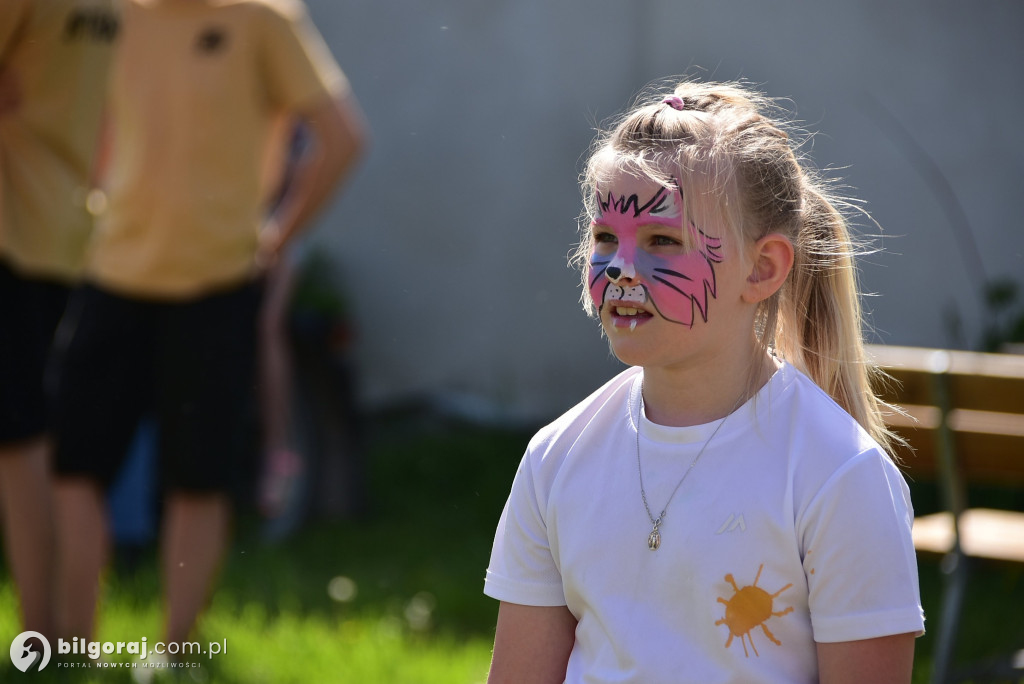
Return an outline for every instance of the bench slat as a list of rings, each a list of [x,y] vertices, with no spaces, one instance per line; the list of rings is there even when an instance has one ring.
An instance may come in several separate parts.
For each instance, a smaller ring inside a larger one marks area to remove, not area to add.
[[[965,511],[959,520],[963,550],[967,555],[1006,561],[1024,562],[1024,513],[993,509],[976,508]],[[945,512],[915,518],[913,530],[914,545],[918,550],[931,553],[946,554],[952,549],[954,535],[951,513]]]
[[[911,479],[931,478],[937,475],[937,429],[941,413],[935,403],[934,372],[945,371],[951,411],[948,418],[962,475],[967,481],[991,484],[1024,485],[1024,356],[879,345],[868,345],[868,354],[893,380],[885,381],[880,389],[883,399],[898,406],[910,416],[889,415],[886,422],[912,445],[913,451],[903,448],[896,451]]]

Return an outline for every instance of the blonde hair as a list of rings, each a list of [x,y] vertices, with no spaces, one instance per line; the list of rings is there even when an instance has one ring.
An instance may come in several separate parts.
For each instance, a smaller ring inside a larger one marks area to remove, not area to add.
[[[587,292],[587,268],[592,250],[589,223],[596,214],[595,189],[607,172],[624,171],[681,189],[687,221],[700,225],[720,225],[740,244],[774,232],[786,236],[795,248],[793,271],[779,291],[759,304],[754,332],[761,351],[771,350],[804,372],[864,427],[875,440],[891,451],[894,438],[883,421],[883,405],[871,387],[878,372],[866,359],[854,256],[857,251],[846,214],[855,205],[832,194],[830,186],[798,156],[802,141],[774,101],[741,84],[683,82],[668,93],[651,88],[612,128],[597,135],[581,183],[585,206],[579,247],[573,260],[583,273],[583,302],[589,313],[594,314]]]

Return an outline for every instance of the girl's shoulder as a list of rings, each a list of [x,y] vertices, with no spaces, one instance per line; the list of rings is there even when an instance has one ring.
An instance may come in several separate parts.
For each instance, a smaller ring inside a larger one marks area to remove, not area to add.
[[[799,370],[789,366],[786,370],[789,376],[784,395],[771,404],[770,411],[762,415],[760,424],[768,435],[768,440],[783,450],[788,469],[798,486],[808,492],[816,492],[827,483],[867,461],[877,464],[894,480],[900,477],[898,468],[889,455],[852,416],[841,407],[819,386]]]
[[[877,444],[862,426],[825,391],[808,376],[787,362],[782,369],[786,376],[785,386],[787,395],[788,410],[800,413],[803,419],[796,424],[804,433],[819,434],[825,438],[834,440],[839,436],[845,436],[852,446],[860,450]]]
[[[629,403],[631,391],[640,380],[642,369],[638,367],[630,367],[613,377],[585,398],[556,419],[539,430],[530,441],[528,452],[548,452],[561,446],[570,447],[588,426],[608,422],[617,418],[629,418]]]

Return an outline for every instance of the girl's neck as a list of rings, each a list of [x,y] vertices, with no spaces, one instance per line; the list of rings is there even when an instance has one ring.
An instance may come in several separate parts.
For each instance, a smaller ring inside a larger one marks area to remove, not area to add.
[[[644,368],[644,404],[646,417],[656,424],[682,427],[707,423],[729,415],[756,393],[767,382],[778,367],[774,359],[765,353],[759,351],[744,353],[730,362],[720,358],[714,363],[694,364],[686,367],[660,368]]]

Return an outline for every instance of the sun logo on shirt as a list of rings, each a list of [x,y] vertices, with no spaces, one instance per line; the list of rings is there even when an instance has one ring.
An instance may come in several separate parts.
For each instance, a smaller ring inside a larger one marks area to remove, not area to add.
[[[773,600],[793,585],[788,584],[772,594],[758,587],[757,583],[764,566],[762,563],[759,568],[753,584],[741,588],[737,586],[732,574],[726,574],[724,578],[734,589],[734,594],[729,600],[718,596],[717,601],[725,605],[725,617],[715,622],[715,626],[726,625],[729,629],[729,635],[724,647],[729,648],[736,636],[740,637],[743,645],[745,657],[749,657],[747,646],[748,641],[755,655],[759,657],[751,632],[759,626],[767,638],[778,646],[782,644],[772,633],[765,624],[771,617],[782,617],[795,609],[791,606],[779,612],[773,611]]]

